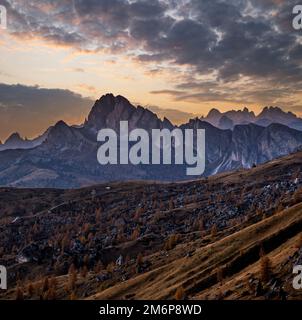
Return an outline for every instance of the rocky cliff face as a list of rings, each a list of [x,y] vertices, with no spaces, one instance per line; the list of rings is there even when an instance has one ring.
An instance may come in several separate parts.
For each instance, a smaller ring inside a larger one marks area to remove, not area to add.
[[[157,117],[158,116],[147,109],[140,106],[135,107],[125,98],[121,96],[114,97],[111,93],[104,96],[97,100],[91,111],[85,124],[85,128],[92,132],[96,132],[103,128],[111,128],[118,132],[119,130],[120,121],[128,121],[129,125],[129,130],[132,130],[136,128],[143,128],[148,131],[159,128],[172,128],[173,126],[166,118],[163,122]]]
[[[262,127],[255,124],[239,125],[235,126],[233,130],[221,130],[211,125],[204,121],[197,120],[193,120],[187,125],[182,126],[182,128],[201,128],[206,130],[206,155],[207,159],[206,174],[211,175],[226,171],[242,168],[250,168],[255,165],[269,161],[289,154],[296,151],[302,144],[302,132],[289,128],[283,125],[273,124],[267,127]]]
[[[127,165],[101,166],[97,161],[97,150],[99,145],[96,140],[98,130],[105,128],[111,128],[118,131],[120,120],[128,120],[130,129],[141,128],[148,131],[158,128],[164,128],[173,129],[173,125],[166,119],[162,120],[149,110],[141,107],[134,107],[125,97],[108,94],[97,100],[83,126],[79,127],[72,127],[61,121],[49,129],[39,144],[29,149],[4,150],[0,152],[0,185],[4,186],[27,187],[46,187],[73,188],[106,181],[125,180],[157,180],[172,181],[186,179],[186,165]],[[221,172],[242,168],[249,168],[256,164],[262,163],[293,152],[302,146],[302,132],[292,129],[287,126],[278,124],[271,124],[265,127],[253,123],[236,125],[231,129],[222,130],[207,122],[199,119],[195,119],[181,126],[180,129],[206,129],[206,175],[211,175]],[[212,113],[212,118],[218,115],[217,111]],[[238,113],[237,118],[242,118],[242,114]],[[11,141],[20,140],[17,136]],[[246,109],[245,114],[252,116]],[[230,123],[227,119],[225,125]]]

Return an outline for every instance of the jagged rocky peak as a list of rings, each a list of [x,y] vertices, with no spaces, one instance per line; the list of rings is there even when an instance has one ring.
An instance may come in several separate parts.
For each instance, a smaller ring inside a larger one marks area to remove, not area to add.
[[[63,120],[59,120],[52,128],[50,128],[47,139],[49,140],[53,139],[57,139],[59,138],[64,139],[70,130],[70,128]]]
[[[114,113],[113,117],[122,117],[123,113],[127,113],[128,115],[132,112],[134,112],[136,108],[130,103],[128,99],[120,95],[116,96],[110,93],[110,94],[103,95],[100,99],[96,101],[85,123],[85,126],[96,128],[100,128],[104,127],[107,123],[107,118]]]
[[[224,129],[227,127],[231,127],[231,120],[233,123],[233,125],[253,123],[266,127],[272,123],[278,123],[283,124],[295,129],[300,130],[302,129],[302,119],[298,118],[294,113],[284,111],[281,107],[268,106],[262,109],[260,114],[256,116],[254,112],[250,110],[246,107],[240,110],[232,110],[225,112],[221,112],[216,109],[212,109],[204,120],[209,122],[213,125],[220,128]]]
[[[262,112],[258,115],[258,121],[262,121],[262,122],[266,121],[267,126],[271,123],[279,123],[295,128],[298,124],[298,128],[302,124],[301,119],[298,118],[294,113],[290,112],[286,112],[279,107],[274,107],[270,106],[272,107],[265,107]]]
[[[121,95],[119,95],[115,97],[116,104],[120,104],[129,106],[133,107],[129,101],[128,99]]]
[[[22,138],[18,132],[14,133],[6,140],[4,144],[0,143],[0,151],[18,149],[30,149],[36,147],[41,144],[45,141],[52,127],[51,127],[42,135],[37,137],[32,140],[28,139],[27,137],[23,138]]]
[[[264,116],[270,114],[268,115],[276,114],[285,113],[280,107],[268,106],[266,106],[262,111],[259,116]]]
[[[13,143],[18,142],[22,142],[24,141],[18,132],[14,132],[16,133],[11,134],[7,140],[6,140],[5,144]]]
[[[120,95],[115,96],[112,94],[106,94],[96,101],[84,125],[84,127],[91,132],[95,132],[103,128],[110,128],[119,131],[120,121],[129,121],[129,129],[142,128],[147,130],[151,128],[172,127],[172,124],[167,119],[162,121],[151,111],[140,106],[135,107],[128,99]]]
[[[19,149],[24,148],[32,143],[31,142],[31,141],[22,138],[19,133],[15,132],[16,133],[11,134],[4,144],[0,144],[0,151],[2,151],[8,149]]]
[[[250,111],[249,110],[246,106],[243,110],[235,110],[227,111],[227,112],[223,114],[228,117],[235,125],[238,124],[245,124],[254,122],[256,117],[255,116],[254,112]]]
[[[204,120],[212,124],[213,125],[218,127],[219,123],[220,120],[223,115],[218,109],[214,108],[210,110],[208,114],[205,118],[202,118],[202,120]]]
[[[286,112],[281,108],[277,106],[272,106],[268,107],[268,106],[263,109],[264,110],[260,113],[259,117],[270,116],[281,116],[279,115],[294,117],[292,118],[297,118],[297,117],[294,113],[290,112]]]
[[[245,107],[241,110],[236,111],[240,113],[252,114],[255,112],[251,111],[250,111],[248,107]]]
[[[64,147],[69,146],[71,151],[74,145],[79,145],[80,143],[80,134],[77,134],[77,133],[79,129],[74,128],[63,121],[62,120],[57,122],[54,126],[50,128],[47,135],[41,144],[42,148],[46,150],[52,150],[52,148]]]
[[[231,110],[223,113],[216,109],[212,109],[204,119],[209,122],[213,125],[219,127],[223,129],[227,128],[231,128],[234,125],[242,123],[246,123],[253,122],[255,119],[255,115],[253,111],[250,111],[246,106],[244,109],[240,110]]]
[[[117,107],[123,108],[127,108],[134,109],[135,107],[130,103],[128,99],[120,95],[116,96],[110,93],[110,94],[103,95],[100,99],[96,101],[94,106],[93,107],[89,116],[92,116],[93,116],[94,112],[110,112],[114,111]],[[89,121],[89,117],[88,116],[88,119]]]
[[[220,117],[222,115],[220,111],[218,109],[214,108],[210,110],[206,118],[213,118]]]
[[[255,112],[254,111],[250,111],[246,106],[244,109],[244,112],[248,114],[250,116],[255,119],[256,117]]]
[[[235,110],[230,111],[230,113],[234,113],[241,114],[241,115],[246,117],[250,117],[254,118],[255,117],[255,113],[252,111],[251,111],[246,107],[245,107],[241,110],[233,111]]]
[[[62,120],[58,121],[55,125],[54,128],[65,128],[69,126]]]

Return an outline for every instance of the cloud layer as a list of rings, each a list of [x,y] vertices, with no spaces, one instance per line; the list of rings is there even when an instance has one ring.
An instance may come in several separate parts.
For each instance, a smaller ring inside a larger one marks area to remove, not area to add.
[[[54,125],[57,121],[62,120],[75,125],[81,124],[88,115],[94,103],[94,101],[68,90],[53,89],[41,88],[37,86],[9,85],[0,83],[0,140],[4,141],[8,136],[14,132],[19,132],[22,136],[35,137],[43,133],[49,126]],[[166,117],[175,124],[185,123],[188,119],[196,117],[196,115],[178,110],[172,109],[165,109],[155,106],[146,106],[152,111],[162,118]]]
[[[92,101],[67,90],[53,89],[46,89],[35,86],[34,87],[19,85],[12,85],[0,84],[0,139],[5,140],[13,131],[19,131],[22,135],[31,137],[41,134],[51,125],[62,119],[72,124],[77,124],[86,117],[92,105]]]
[[[107,52],[130,57],[142,64],[160,68],[171,66],[185,70],[181,75],[178,82],[163,89],[162,95],[169,93],[176,99],[198,102],[214,101],[243,103],[250,101],[257,103],[286,103],[294,109],[300,106],[295,95],[299,94],[302,82],[302,39],[301,32],[294,31],[292,27],[294,0],[145,0],[138,1],[118,0],[68,0],[58,1],[48,0],[30,1],[26,6],[22,0],[6,0],[9,17],[9,32],[16,37],[39,38],[56,45],[66,46],[85,52]]]

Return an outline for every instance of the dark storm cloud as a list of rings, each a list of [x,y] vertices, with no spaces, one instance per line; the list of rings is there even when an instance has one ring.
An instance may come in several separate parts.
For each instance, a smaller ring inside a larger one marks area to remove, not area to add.
[[[130,24],[130,36],[137,40],[140,40],[152,43],[154,39],[159,38],[162,31],[163,30],[169,28],[171,25],[172,27],[173,19],[166,17],[168,18],[159,18],[155,16],[156,17],[152,17],[149,19],[139,19],[137,18],[132,20]]]
[[[84,118],[88,113],[92,105],[92,101],[68,90],[52,89],[46,89],[35,86],[14,85],[0,84],[0,135],[1,139],[5,138],[15,130],[19,130],[24,135],[36,135],[41,133],[49,126],[62,119],[70,122],[79,120],[80,117]],[[77,119],[72,117],[76,113]],[[33,123],[35,124],[33,128]]]
[[[291,83],[295,85],[302,82],[301,63],[301,33],[294,31],[291,26],[293,16],[292,9],[297,2],[293,0],[178,0],[133,1],[123,0],[99,0],[31,1],[29,5],[25,5],[19,0],[7,0],[11,14],[10,31],[19,36],[38,36],[57,44],[67,45],[80,50],[98,51],[103,49],[110,50],[114,53],[131,55],[137,60],[146,63],[169,63],[175,66],[187,67],[190,73],[200,76],[214,75],[214,80],[222,87],[227,83],[237,81],[246,77],[256,82],[265,79],[267,86],[281,86]],[[188,96],[200,97],[201,101],[211,97],[212,93],[199,92],[197,86],[193,89],[197,92],[188,92]],[[182,83],[185,79],[179,79]],[[204,81],[200,80],[201,86]]]

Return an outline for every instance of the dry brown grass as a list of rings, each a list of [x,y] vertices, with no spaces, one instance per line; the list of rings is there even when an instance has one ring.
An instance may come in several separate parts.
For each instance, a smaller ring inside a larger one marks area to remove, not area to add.
[[[175,295],[176,290],[180,287],[183,287],[187,294],[193,297],[204,291],[209,290],[218,285],[217,276],[217,270],[225,265],[229,279],[239,276],[242,271],[247,268],[259,263],[259,251],[262,245],[266,246],[266,253],[276,251],[282,244],[279,245],[280,238],[288,233],[288,241],[297,236],[295,228],[301,227],[302,219],[302,205],[297,205],[279,213],[258,223],[206,246],[198,249],[192,257],[178,259],[168,264],[144,274],[138,276],[134,278],[91,296],[89,299],[121,299],[130,294],[134,294],[136,299],[172,299]],[[241,262],[245,260],[247,261],[251,259],[248,266]],[[171,251],[184,250],[181,246]],[[228,279],[224,282],[228,284]]]

